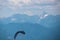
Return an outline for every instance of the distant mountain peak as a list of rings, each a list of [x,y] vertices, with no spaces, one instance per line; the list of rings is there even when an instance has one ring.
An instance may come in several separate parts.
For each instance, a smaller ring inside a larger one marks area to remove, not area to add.
[[[43,24],[50,21],[53,22],[55,22],[55,19],[56,21],[58,17],[59,21],[60,19],[59,19],[60,15],[55,16],[46,14],[40,16],[40,17],[36,15],[32,16],[29,16],[25,14],[15,14],[7,18],[4,18],[0,19],[0,21],[1,21],[6,24],[7,23],[26,23],[24,22],[29,23],[34,23]]]

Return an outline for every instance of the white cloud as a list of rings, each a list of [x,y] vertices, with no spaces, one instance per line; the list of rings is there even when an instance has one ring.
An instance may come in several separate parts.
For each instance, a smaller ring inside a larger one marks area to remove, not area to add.
[[[11,18],[11,21],[16,21],[16,18]]]
[[[0,14],[0,18],[6,18],[12,16],[14,14],[10,14],[4,13],[6,14],[2,13]]]
[[[45,15],[41,15],[40,18],[41,19],[43,19],[49,15],[50,14],[43,14]]]
[[[58,6],[56,5],[54,6],[44,6],[44,9],[48,14],[53,15],[59,15],[60,11],[59,12],[60,9],[58,4]]]
[[[54,0],[33,0],[33,3],[42,4],[46,4],[49,3],[47,4],[53,3],[56,1]]]
[[[46,14],[45,13],[44,18],[48,16],[48,14]]]
[[[29,4],[31,1],[32,0],[23,0],[24,3]]]
[[[8,0],[8,2],[10,5],[21,6],[29,4],[31,1],[32,0]]]
[[[37,15],[39,16],[39,15],[42,15],[44,13],[45,10],[48,14],[50,14],[50,15],[56,15],[60,13],[59,9],[60,10],[60,1],[59,0],[0,0],[0,7],[1,9],[0,9],[0,15],[1,15],[0,17],[2,18],[2,17],[7,17],[7,16],[10,16],[16,13],[22,13],[22,14],[26,14],[30,16]],[[44,5],[44,6],[40,6],[44,4],[55,4],[55,5]],[[5,9],[7,10],[7,12],[5,12]],[[35,5],[35,4],[39,4],[39,5]],[[27,11],[24,11],[24,10],[27,10]],[[9,9],[7,9],[8,7]],[[8,12],[8,10],[10,11]],[[6,8],[4,9],[4,8]],[[34,10],[34,9],[36,9]],[[29,10],[31,10],[29,11]],[[1,13],[3,13],[1,14]],[[8,13],[10,13],[8,14]],[[4,14],[6,14],[4,15]],[[42,9],[42,10],[41,10]],[[1,12],[2,11],[2,12]]]
[[[29,16],[33,16],[34,14],[33,15],[32,11],[27,10],[23,13]]]

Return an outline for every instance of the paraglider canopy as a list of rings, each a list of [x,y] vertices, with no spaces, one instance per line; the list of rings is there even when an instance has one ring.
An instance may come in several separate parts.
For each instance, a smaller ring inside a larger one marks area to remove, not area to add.
[[[20,33],[24,35],[25,35],[25,32],[23,31],[17,31],[14,36],[14,40],[16,40],[17,35]]]

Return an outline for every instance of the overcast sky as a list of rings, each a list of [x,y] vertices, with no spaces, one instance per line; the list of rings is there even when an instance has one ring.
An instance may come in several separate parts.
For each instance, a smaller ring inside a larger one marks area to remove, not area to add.
[[[41,15],[46,14],[44,13],[51,15],[59,15],[60,13],[60,0],[0,0],[0,17],[6,17],[16,14],[25,14],[29,16],[38,15],[38,16]]]

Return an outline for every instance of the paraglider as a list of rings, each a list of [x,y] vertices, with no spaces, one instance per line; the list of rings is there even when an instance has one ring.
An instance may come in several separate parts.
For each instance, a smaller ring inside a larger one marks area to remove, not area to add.
[[[16,40],[17,35],[20,33],[24,35],[25,35],[25,32],[23,31],[17,31],[14,36],[14,40]]]

